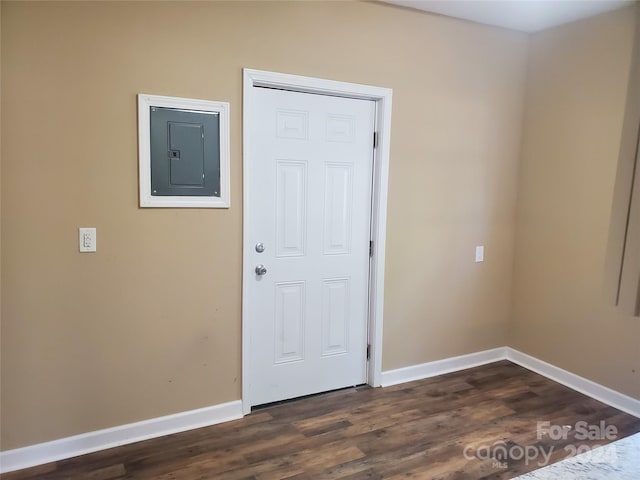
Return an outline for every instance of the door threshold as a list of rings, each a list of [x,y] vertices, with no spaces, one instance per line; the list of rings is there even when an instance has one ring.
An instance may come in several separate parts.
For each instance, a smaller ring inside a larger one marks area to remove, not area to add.
[[[264,410],[269,408],[288,404],[292,404],[300,401],[316,397],[319,397],[333,393],[349,390],[356,392],[363,390],[373,388],[369,385],[365,383],[357,385],[339,388],[327,391],[292,398],[253,406],[251,408],[251,413]]]

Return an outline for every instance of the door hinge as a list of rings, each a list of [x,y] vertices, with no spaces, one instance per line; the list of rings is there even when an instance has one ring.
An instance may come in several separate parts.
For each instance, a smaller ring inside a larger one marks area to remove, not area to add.
[[[373,250],[374,242],[371,240],[370,239],[369,246],[369,256],[372,257],[373,255]]]
[[[374,131],[373,134],[373,147],[374,149],[377,148],[378,144],[378,133]]]
[[[370,358],[370,352],[371,348],[370,344],[367,344],[366,349],[366,359],[369,360]]]

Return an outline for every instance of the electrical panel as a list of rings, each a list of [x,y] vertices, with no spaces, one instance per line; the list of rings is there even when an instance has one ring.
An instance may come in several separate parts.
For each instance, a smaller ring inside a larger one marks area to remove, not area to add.
[[[150,110],[150,146],[151,196],[199,196],[220,197],[220,116],[218,112],[208,112],[153,106]]]

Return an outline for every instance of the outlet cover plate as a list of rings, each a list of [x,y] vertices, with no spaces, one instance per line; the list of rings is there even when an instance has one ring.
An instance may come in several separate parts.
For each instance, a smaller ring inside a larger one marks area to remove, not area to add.
[[[96,228],[92,227],[79,227],[79,252],[96,252]]]

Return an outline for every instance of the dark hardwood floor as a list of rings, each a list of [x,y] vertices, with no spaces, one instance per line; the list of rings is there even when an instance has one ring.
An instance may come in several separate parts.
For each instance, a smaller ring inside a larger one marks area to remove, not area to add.
[[[548,453],[550,464],[568,457],[574,447],[592,448],[640,431],[640,419],[621,412],[509,362],[496,363],[433,378],[381,389],[361,387],[328,393],[261,409],[240,420],[137,443],[3,475],[2,480],[90,479],[94,480],[135,479],[175,480],[218,479],[232,480],[307,479],[508,479],[538,468]],[[616,438],[581,440],[582,433],[596,434],[591,426],[613,425],[617,431]],[[549,422],[552,435],[538,435],[538,422]]]

